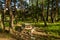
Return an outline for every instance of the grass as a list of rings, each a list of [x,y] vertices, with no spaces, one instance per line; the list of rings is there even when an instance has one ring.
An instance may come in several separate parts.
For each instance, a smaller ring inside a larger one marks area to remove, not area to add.
[[[37,24],[32,24],[37,27],[38,27],[46,32],[46,33],[51,34],[58,36],[59,35],[60,37],[60,24],[56,24],[52,23],[53,24],[48,24],[48,26],[44,27],[43,24],[35,23]]]
[[[34,23],[36,22],[32,23],[29,24],[31,24],[35,27],[37,27],[45,31],[46,33],[55,35],[57,35],[55,36],[60,35],[60,22],[52,23],[48,23],[47,22],[48,26],[44,26],[44,23],[42,22]],[[23,23],[25,22],[21,22],[19,23]]]
[[[44,30],[49,31],[56,32],[60,32],[60,26],[59,22],[56,22],[56,24],[54,23],[48,23],[48,26],[45,27],[43,22],[37,22],[39,23],[32,22],[34,23],[29,23],[36,27],[38,27]],[[23,24],[27,22],[25,22],[19,21],[19,24]],[[4,24],[7,26],[9,26],[9,23],[7,22]],[[14,22],[15,22],[15,21],[14,20]],[[58,23],[58,24],[57,25],[57,23]]]
[[[45,31],[45,33],[54,35],[55,36],[60,36],[60,22],[52,23],[48,23],[47,22],[48,26],[44,26],[44,24],[45,23],[41,22],[36,23],[34,22],[29,23],[35,27],[39,27],[38,28]],[[18,23],[21,24],[28,23],[30,22],[25,22],[19,21]],[[8,22],[4,24],[7,26],[9,26]],[[5,37],[9,37],[11,35],[9,34]],[[42,39],[44,40],[43,37]],[[52,36],[51,38],[53,38]],[[50,38],[50,37],[49,36],[49,38]]]
[[[44,23],[42,22],[37,22],[39,23],[35,22],[30,22],[32,23],[28,22],[24,22],[20,21],[18,23],[20,24],[29,23],[35,27],[37,27],[45,31],[46,33],[56,35],[56,36],[59,35],[60,37],[60,22],[51,23],[47,23],[48,25],[49,26],[44,26]],[[4,24],[7,26],[9,26],[8,22]],[[15,20],[14,23],[16,24]]]

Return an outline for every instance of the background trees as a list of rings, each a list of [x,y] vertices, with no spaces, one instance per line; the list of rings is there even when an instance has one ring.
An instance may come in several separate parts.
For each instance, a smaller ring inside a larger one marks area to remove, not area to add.
[[[30,20],[30,22],[32,21],[32,22],[41,22],[42,21],[44,22],[45,25],[48,25],[46,24],[46,20],[48,23],[49,21],[53,23],[53,22],[56,22],[56,20],[58,20],[58,17],[59,15],[58,14],[59,12],[58,13],[59,3],[58,2],[59,0],[43,0],[41,1],[41,0],[29,0],[27,1],[27,0],[10,0],[8,1],[8,0],[5,1],[3,2],[3,1],[0,1],[0,9],[1,9],[1,7],[4,7],[2,9],[4,9],[3,11],[5,12],[2,12],[3,14],[2,14],[2,22],[4,26],[4,20],[3,20],[5,16],[5,13],[7,13],[8,12],[9,14],[8,15],[10,15],[10,23],[11,25],[10,26],[12,26],[13,22],[15,19],[16,23],[19,23],[17,22],[18,19],[20,21],[22,20],[23,22],[27,20],[27,21]],[[8,9],[8,10],[7,9]],[[6,10],[7,10],[7,11]],[[5,29],[5,28],[4,29]]]
[[[9,32],[11,28],[14,29],[14,31],[17,31],[15,29],[16,28],[21,31],[22,30],[20,26],[21,26],[22,24],[29,23],[32,25],[36,27],[38,27],[37,29],[39,30],[36,31],[40,31],[40,29],[46,32],[46,33],[49,34],[49,32],[51,32],[50,35],[52,32],[55,32],[56,34],[60,34],[60,31],[59,31],[60,30],[60,27],[59,26],[60,26],[60,14],[59,14],[60,12],[59,12],[60,11],[59,9],[60,9],[60,1],[59,0],[0,0],[0,18],[1,18],[0,22],[2,22],[3,25],[3,31],[7,30],[8,29]],[[17,28],[20,27],[20,29]],[[47,25],[49,26],[47,27]],[[45,26],[43,27],[43,26]],[[39,29],[39,28],[41,28]],[[23,25],[24,26],[24,25]],[[9,27],[8,27],[9,26]],[[57,26],[58,26],[58,27]],[[7,29],[6,28],[7,28]],[[57,31],[58,31],[58,32]]]

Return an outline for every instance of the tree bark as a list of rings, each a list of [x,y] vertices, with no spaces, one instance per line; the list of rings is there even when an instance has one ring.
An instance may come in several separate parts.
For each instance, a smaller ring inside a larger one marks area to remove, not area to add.
[[[2,14],[2,20],[3,32],[5,31],[4,19],[4,14],[5,16],[4,11],[3,9]]]
[[[54,3],[53,5],[54,0],[52,0],[52,5],[51,16],[51,20],[53,24],[54,22]]]
[[[13,29],[14,24],[13,26],[13,18],[14,20],[12,11],[10,11],[10,27]]]
[[[48,0],[48,2],[47,13],[46,21],[48,21],[49,11],[49,6],[50,0]]]
[[[55,18],[56,16],[55,20],[58,20],[58,0],[56,0],[56,15]]]
[[[44,25],[47,26],[46,21],[44,17],[44,0],[42,0],[42,15],[41,15],[44,22]]]

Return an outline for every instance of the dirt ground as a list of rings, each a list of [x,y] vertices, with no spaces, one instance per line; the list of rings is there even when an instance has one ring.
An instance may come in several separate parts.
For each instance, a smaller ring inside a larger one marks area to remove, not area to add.
[[[17,40],[9,36],[6,36],[6,34],[1,33],[3,34],[0,33],[0,40]]]
[[[0,40],[14,40],[16,39],[10,38],[0,38]]]

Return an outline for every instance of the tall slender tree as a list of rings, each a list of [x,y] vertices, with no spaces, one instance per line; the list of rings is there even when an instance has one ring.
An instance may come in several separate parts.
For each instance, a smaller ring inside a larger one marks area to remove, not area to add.
[[[58,20],[58,0],[56,0],[56,19],[54,20]]]
[[[44,17],[44,0],[42,0],[42,15],[41,15],[44,22],[45,26],[47,26],[46,21]]]
[[[54,21],[54,0],[52,0],[52,4],[51,15],[51,20],[53,24]]]
[[[39,20],[38,15],[38,0],[36,0],[36,19],[38,23],[38,18]]]
[[[8,10],[9,12],[10,2],[12,0],[6,0],[5,5],[4,11],[2,15],[2,18],[3,30],[5,30],[4,18],[7,11]]]
[[[34,14],[33,9],[34,11],[33,4],[33,0],[31,0],[32,5],[31,9],[31,13],[33,21],[34,23]]]
[[[10,9],[10,26],[13,30],[14,28],[14,22],[13,24],[15,15],[16,9],[16,0],[12,1],[14,2],[14,9],[12,9],[14,10]]]
[[[50,0],[47,0],[48,4],[47,9],[47,15],[46,20],[48,21],[49,12],[49,8]]]
[[[8,21],[9,22],[8,20],[3,20],[9,15],[10,17],[10,4],[11,0],[5,0],[4,3],[5,1],[5,6],[4,11],[2,17],[3,21],[3,29],[5,32],[5,23],[4,22]],[[10,30],[10,25],[9,27],[9,32]]]

